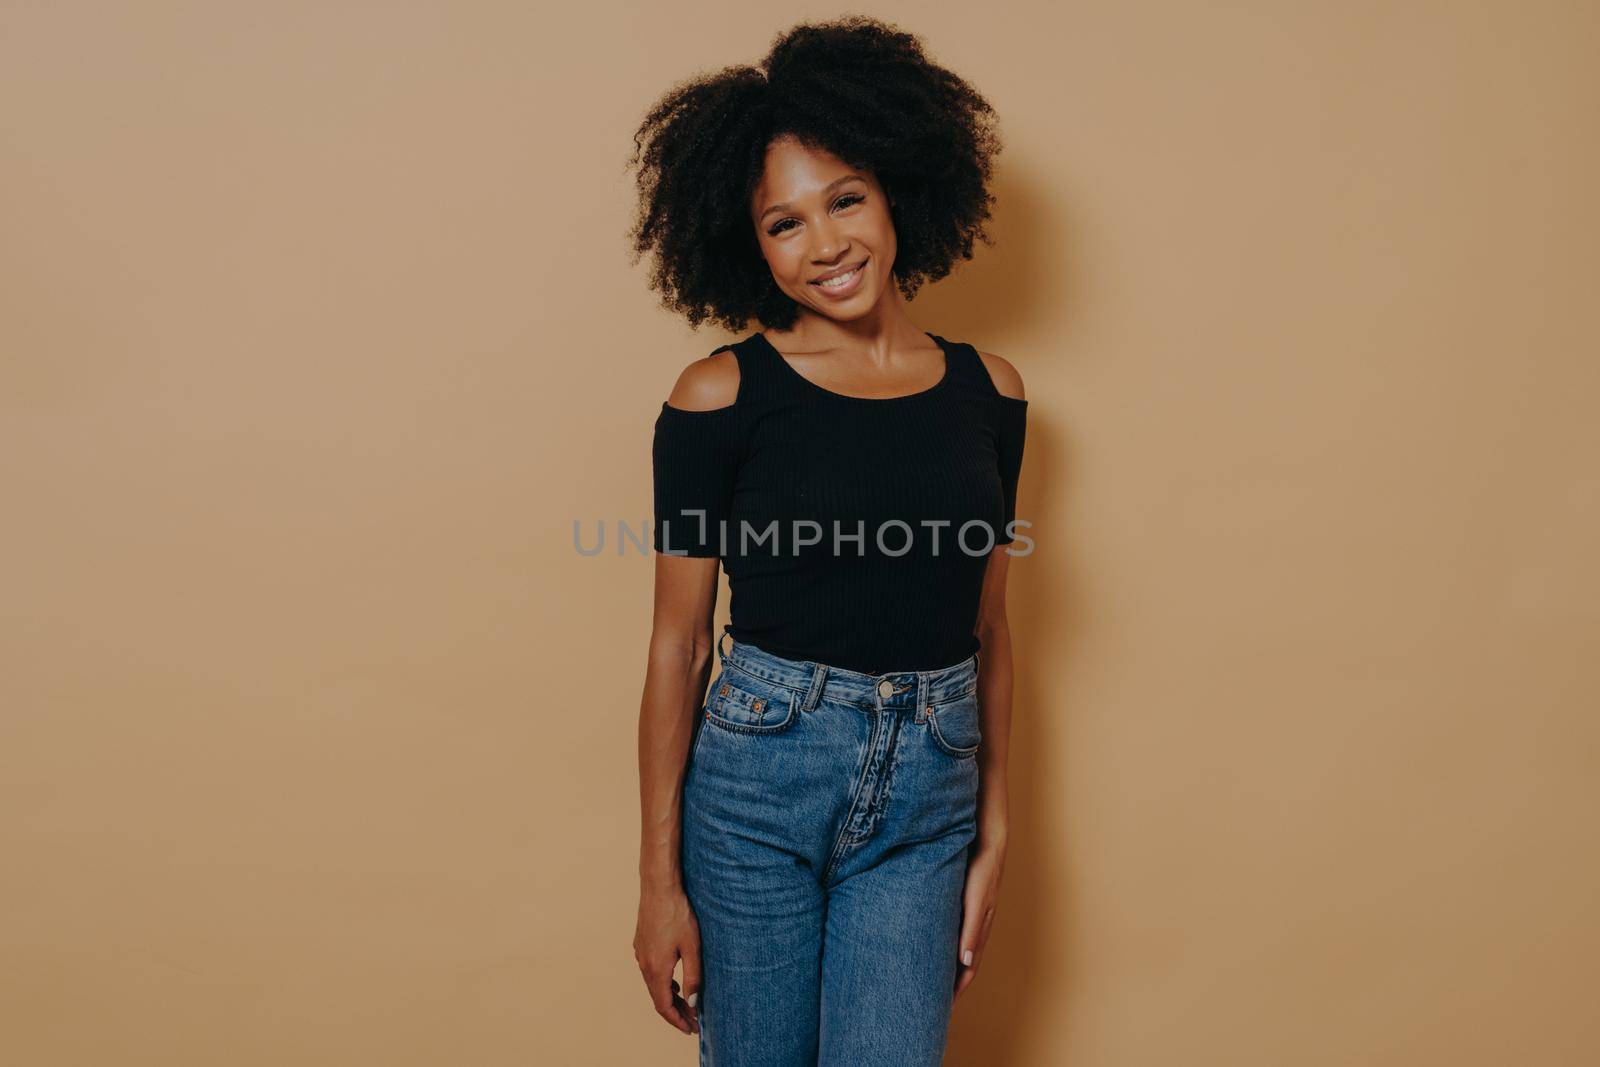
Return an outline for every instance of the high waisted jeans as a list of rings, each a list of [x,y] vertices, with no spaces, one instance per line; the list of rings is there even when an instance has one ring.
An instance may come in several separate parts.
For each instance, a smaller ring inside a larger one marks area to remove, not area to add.
[[[958,960],[964,881],[970,847],[976,836],[980,736],[976,656],[945,669],[867,674],[778,657],[726,635],[730,651],[717,644],[721,666],[698,720],[684,782],[682,861],[685,890],[699,923],[702,961],[700,1063],[711,1067],[939,1067],[946,1041]]]

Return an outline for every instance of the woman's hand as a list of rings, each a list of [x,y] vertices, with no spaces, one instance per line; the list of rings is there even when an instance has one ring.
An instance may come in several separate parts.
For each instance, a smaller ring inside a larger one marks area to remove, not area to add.
[[[975,977],[990,933],[1004,865],[1005,845],[980,845],[968,862],[963,899],[963,921],[959,944],[959,970],[953,996],[958,996]]]
[[[665,1020],[687,1034],[698,1034],[700,1029],[697,1007],[701,983],[700,942],[697,920],[682,888],[654,889],[646,887],[641,892],[634,946],[635,957],[656,1010]],[[681,997],[679,982],[672,977],[679,958],[683,960],[683,986]]]

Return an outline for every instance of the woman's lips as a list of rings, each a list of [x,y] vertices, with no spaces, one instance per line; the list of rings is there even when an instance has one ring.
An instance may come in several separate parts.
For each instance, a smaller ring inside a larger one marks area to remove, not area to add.
[[[818,282],[809,283],[828,297],[839,299],[853,294],[860,286],[865,274],[865,267],[869,261],[869,256],[847,276],[848,280],[838,284],[837,279],[829,279],[837,283],[833,285],[828,285]]]

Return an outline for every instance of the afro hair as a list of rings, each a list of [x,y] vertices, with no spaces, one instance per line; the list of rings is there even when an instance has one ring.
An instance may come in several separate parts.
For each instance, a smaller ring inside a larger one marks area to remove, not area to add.
[[[898,250],[893,269],[896,284],[909,301],[924,282],[944,278],[960,259],[971,259],[975,240],[994,244],[984,229],[994,198],[988,190],[993,158],[1001,148],[992,106],[964,79],[927,59],[918,38],[874,18],[851,16],[827,22],[802,24],[778,35],[760,66],[737,65],[676,84],[650,109],[634,136],[635,149],[627,165],[638,170],[639,209],[629,235],[633,262],[654,252],[650,287],[662,293],[662,306],[685,315],[693,328],[710,319],[737,333],[753,318],[766,328],[787,329],[798,319],[798,305],[777,287],[763,257],[748,208],[771,142],[787,135],[874,175],[889,197]]]

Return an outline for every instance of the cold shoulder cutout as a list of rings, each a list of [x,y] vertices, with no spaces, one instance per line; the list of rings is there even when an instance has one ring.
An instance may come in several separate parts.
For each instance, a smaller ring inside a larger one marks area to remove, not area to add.
[[[700,413],[731,407],[737,400],[741,378],[737,359],[730,346],[723,346],[687,365],[680,374],[666,402],[667,406],[676,411]]]
[[[980,352],[981,360],[995,390],[1003,399],[1026,402],[1023,381],[1020,373],[1009,361],[994,353]]]

